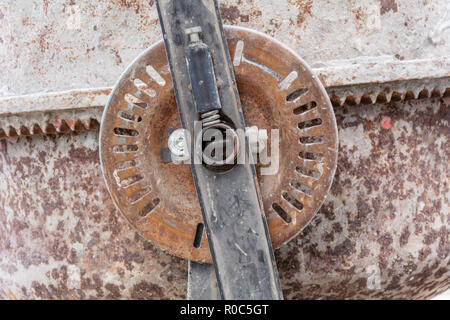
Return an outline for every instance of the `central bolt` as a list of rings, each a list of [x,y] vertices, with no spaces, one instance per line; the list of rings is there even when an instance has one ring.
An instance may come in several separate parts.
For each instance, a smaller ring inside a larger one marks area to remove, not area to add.
[[[239,151],[239,136],[233,128],[227,124],[223,123],[217,123],[203,129],[197,137],[196,142],[197,151],[201,157],[203,164],[210,169],[221,171],[226,171],[232,168],[236,163]]]

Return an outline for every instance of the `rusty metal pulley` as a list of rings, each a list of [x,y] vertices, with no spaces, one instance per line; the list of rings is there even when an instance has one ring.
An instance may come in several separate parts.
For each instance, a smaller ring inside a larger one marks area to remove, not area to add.
[[[331,185],[336,167],[338,142],[335,118],[331,104],[323,86],[303,60],[282,44],[258,32],[244,28],[225,26],[225,32],[232,59],[246,125],[270,130],[279,129],[279,161],[268,165],[278,169],[271,175],[262,174],[268,166],[258,166],[258,180],[273,246],[277,247],[293,238],[305,227],[320,207]],[[118,208],[142,236],[161,248],[177,256],[199,262],[212,262],[205,232],[199,243],[198,231],[203,222],[189,165],[166,163],[160,155],[168,147],[169,133],[181,127],[171,77],[162,40],[142,53],[126,70],[114,88],[104,112],[101,129],[101,161],[108,188]],[[272,134],[268,140],[268,149],[273,151],[271,140]]]
[[[133,161],[113,164],[124,169],[136,166],[138,173],[114,169],[112,177],[118,195],[138,180],[150,187],[135,197],[148,194],[145,211],[160,219],[160,225],[147,223],[147,229],[139,232],[156,243],[168,235],[174,220],[185,238],[165,239],[166,253],[136,234],[136,229],[115,209],[100,170],[98,132],[103,112],[114,83],[132,60],[162,36],[157,17],[157,3],[168,2],[187,4],[213,0],[101,1],[94,4],[88,1],[36,1],[32,8],[23,2],[7,0],[0,7],[0,48],[3,53],[0,95],[0,253],[0,299],[179,299],[185,297],[187,262],[168,253],[185,241],[177,255],[192,257],[191,253],[204,252],[208,261],[210,255],[201,204],[195,194],[189,165],[171,163],[172,157],[184,155],[184,134],[177,113],[168,65],[148,71],[153,81],[167,86],[166,96],[173,99],[147,114],[145,122],[149,132],[161,131],[161,137],[147,135],[137,147],[151,151],[140,156],[145,162],[156,149],[153,163]],[[429,299],[449,289],[449,185],[442,182],[448,180],[450,79],[450,43],[445,27],[450,9],[447,2],[411,3],[406,0],[367,2],[344,6],[337,0],[287,1],[219,1],[224,23],[254,28],[276,38],[305,58],[326,89],[334,108],[339,132],[339,162],[334,179],[323,206],[299,235],[274,252],[285,299]],[[278,91],[262,89],[256,72],[244,74],[259,57],[249,59],[248,42],[230,41],[230,65],[235,65],[248,133],[258,135],[267,130],[266,142],[272,139],[271,128],[286,132],[276,107],[269,103]],[[297,196],[294,189],[281,188],[278,183],[287,176],[298,177],[284,166],[275,176],[262,174],[268,167],[258,164],[254,185],[260,186],[275,245],[294,225],[287,211],[296,209],[282,197],[284,192]],[[216,282],[215,270],[208,264],[190,262],[188,274],[188,298],[205,295],[204,288],[190,284]],[[300,143],[283,135],[281,157],[299,152]],[[148,84],[136,80],[135,86],[146,90],[155,101],[162,98],[161,87],[151,90]],[[141,132],[145,121],[129,112],[121,112],[125,119],[137,120]],[[112,135],[131,137],[137,133],[123,128],[118,128]],[[331,25],[326,23],[331,12],[342,23]],[[273,232],[273,225],[284,218],[289,222]],[[267,198],[276,194],[282,211]],[[184,39],[186,30],[199,24],[184,25],[179,31]],[[262,52],[267,41],[255,49]],[[280,83],[290,72],[278,76]],[[165,53],[161,49],[158,53],[164,61]],[[173,119],[156,122],[152,118]],[[280,64],[281,56],[271,60]],[[294,100],[302,90],[289,97]],[[155,131],[162,123],[167,127]],[[211,44],[201,35],[202,42]],[[305,138],[302,143],[314,142]]]

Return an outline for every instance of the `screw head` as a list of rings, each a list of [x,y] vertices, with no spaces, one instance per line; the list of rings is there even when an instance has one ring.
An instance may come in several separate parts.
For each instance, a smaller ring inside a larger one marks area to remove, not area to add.
[[[184,129],[177,129],[169,136],[168,145],[169,149],[171,152],[175,157],[180,158],[184,157],[186,154],[187,149],[187,145],[185,137]]]

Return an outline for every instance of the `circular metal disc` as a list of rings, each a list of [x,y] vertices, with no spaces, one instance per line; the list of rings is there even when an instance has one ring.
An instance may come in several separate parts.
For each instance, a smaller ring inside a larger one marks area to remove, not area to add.
[[[273,168],[278,168],[273,175],[262,175],[258,167],[258,179],[273,246],[277,247],[293,238],[305,227],[320,207],[331,185],[336,168],[338,139],[335,118],[330,101],[321,83],[311,72],[305,62],[292,51],[275,40],[255,31],[236,27],[225,27],[225,33],[227,37],[247,127],[256,126],[269,132],[269,150],[276,151],[271,145],[271,129],[279,129],[279,163],[272,161]],[[200,247],[196,248],[194,244],[197,227],[202,219],[190,166],[163,162],[160,152],[168,147],[169,130],[181,127],[164,46],[162,40],[147,50],[133,62],[120,79],[114,89],[104,112],[101,130],[101,158],[104,175],[110,192],[118,208],[142,236],[161,248],[181,257],[200,262],[210,262],[211,258],[205,232]]]

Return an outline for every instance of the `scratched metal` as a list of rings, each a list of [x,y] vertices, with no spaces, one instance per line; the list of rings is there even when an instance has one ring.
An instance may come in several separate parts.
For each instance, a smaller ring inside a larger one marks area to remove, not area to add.
[[[142,0],[100,0],[95,2],[87,0],[33,0],[25,1],[8,0],[0,2],[0,70],[8,70],[0,73],[0,96],[7,96],[95,87],[111,87],[125,68],[144,50],[161,38],[154,1]],[[327,65],[340,59],[348,64],[356,61],[381,62],[388,60],[403,64],[409,61],[447,57],[450,50],[450,31],[441,27],[450,20],[448,0],[361,0],[221,0],[220,4],[224,23],[252,28],[272,36],[291,47],[313,67]],[[419,78],[423,78],[423,69],[410,69]],[[391,76],[395,74],[386,72],[384,76]]]
[[[382,298],[409,299],[430,298],[450,288],[449,192],[449,98],[435,98],[371,105],[346,106],[335,109],[340,137],[340,147],[337,174],[325,205],[302,234],[275,252],[286,299],[347,298]],[[98,158],[98,141],[96,132],[54,136],[19,137],[16,141],[4,138],[0,143],[0,298],[150,298],[186,298],[187,262],[170,256],[141,239],[114,207],[104,184]]]

